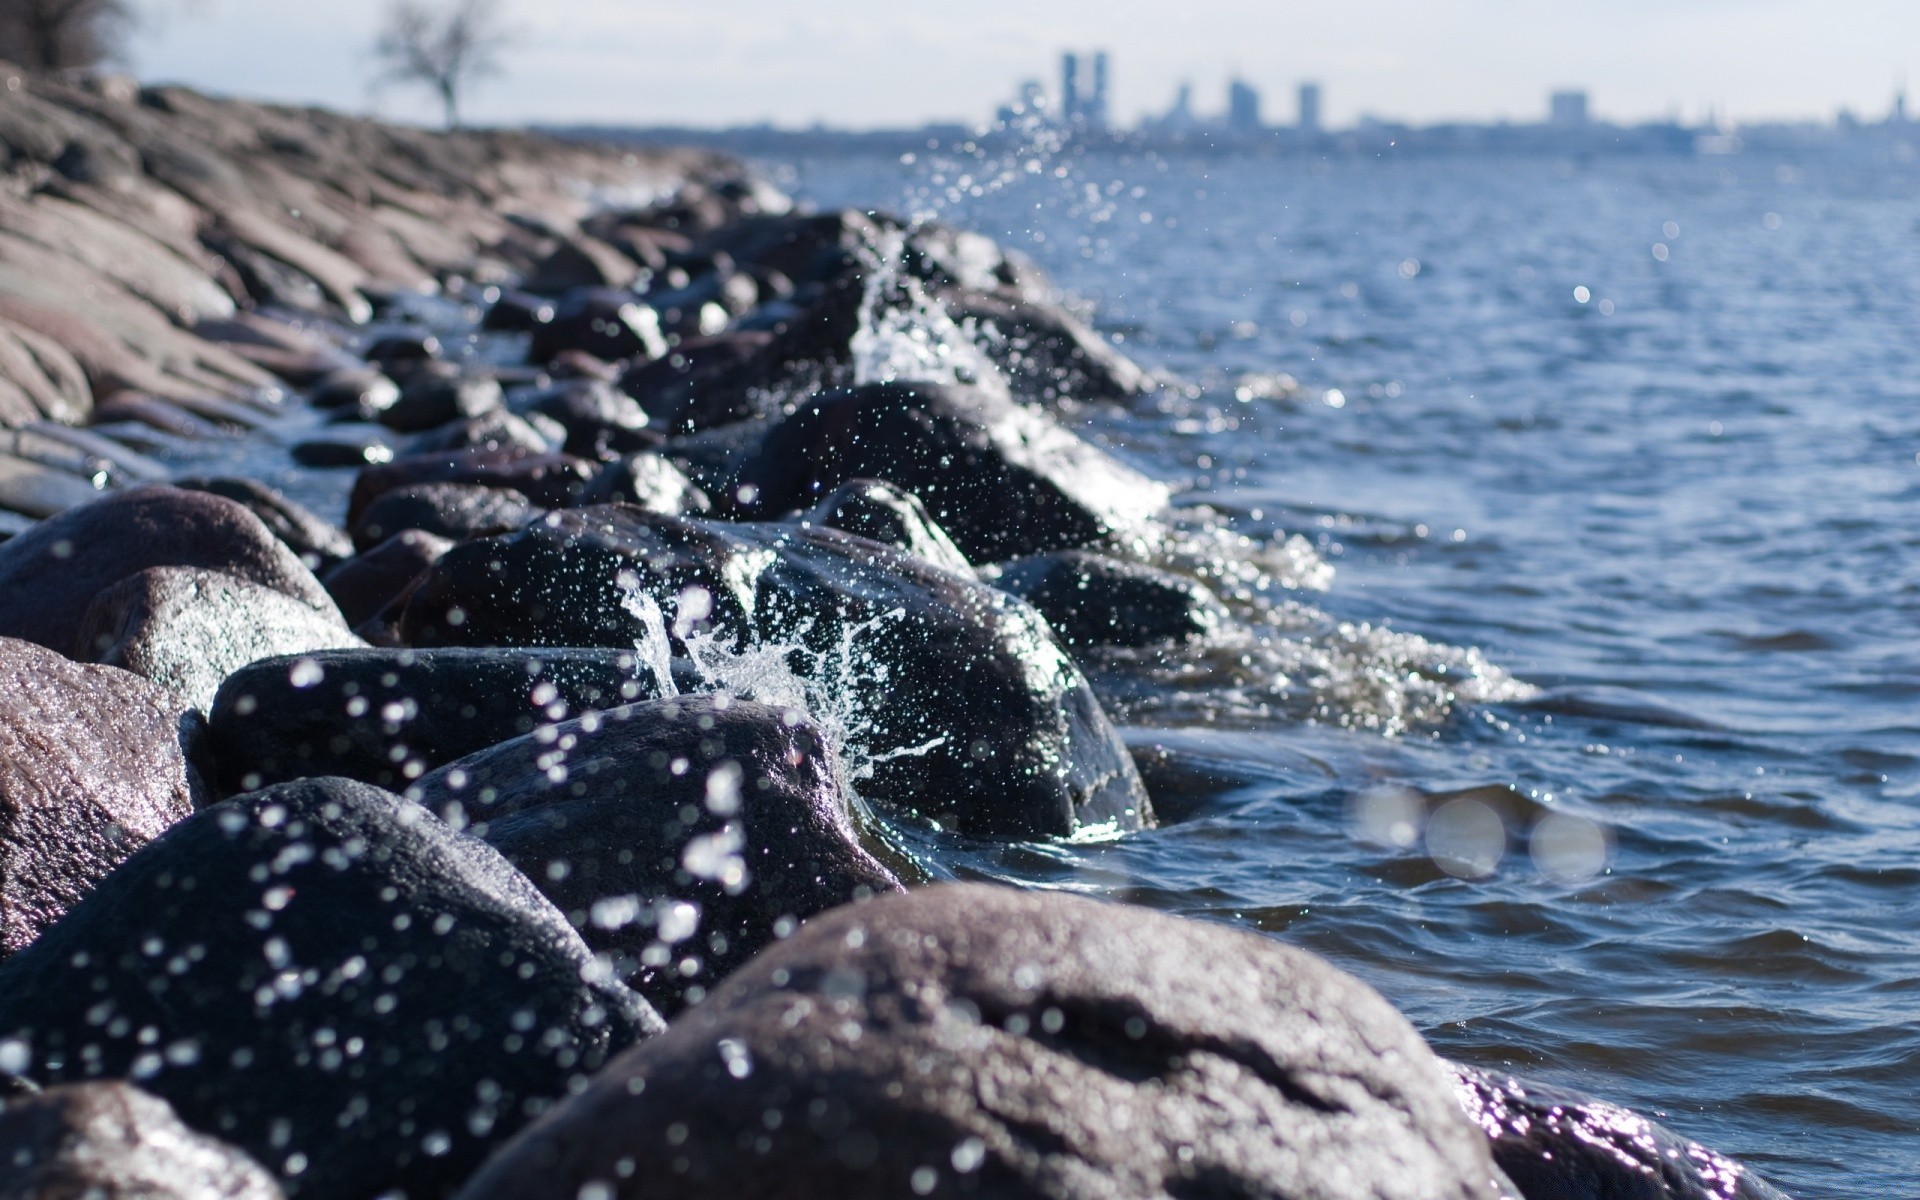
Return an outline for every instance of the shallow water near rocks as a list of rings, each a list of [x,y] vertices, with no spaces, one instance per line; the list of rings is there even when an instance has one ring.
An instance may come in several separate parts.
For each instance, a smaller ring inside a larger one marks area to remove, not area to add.
[[[1912,1195],[1920,1164],[1920,536],[1920,342],[1914,335],[1920,275],[1913,168],[1775,159],[1353,162],[1097,157],[998,164],[848,157],[768,165],[809,202],[919,212],[992,235],[1036,260],[1139,360],[1204,385],[1201,395],[1088,418],[1088,429],[1219,514],[1177,550],[1229,592],[1268,577],[1261,627],[1197,656],[1102,664],[1095,681],[1132,734],[1158,729],[1206,773],[1179,797],[1192,814],[1156,832],[1092,844],[980,848],[909,831],[937,872],[1085,891],[1262,929],[1324,954],[1380,987],[1448,1056],[1515,1069],[1641,1108],[1804,1196]]]

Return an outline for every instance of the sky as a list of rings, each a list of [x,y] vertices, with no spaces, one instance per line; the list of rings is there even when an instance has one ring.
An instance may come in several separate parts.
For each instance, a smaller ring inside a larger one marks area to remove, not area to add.
[[[1321,82],[1329,124],[1344,125],[1363,115],[1412,121],[1540,119],[1553,88],[1585,88],[1597,116],[1608,120],[1830,118],[1843,106],[1865,117],[1883,114],[1911,63],[1920,88],[1920,4],[1912,0],[1427,0],[948,0],[503,0],[513,33],[499,76],[475,85],[466,108],[471,120],[492,123],[567,121],[714,126],[770,121],[783,126],[902,127],[934,120],[982,121],[1028,77],[1054,83],[1061,48],[1106,49],[1113,56],[1113,109],[1124,122],[1167,107],[1179,83],[1191,81],[1200,111],[1223,108],[1226,80],[1238,75],[1265,92],[1268,120],[1291,121],[1298,82]],[[127,63],[143,80],[184,83],[217,93],[329,106],[401,119],[428,119],[435,111],[425,94],[375,83],[368,55],[388,0],[135,0],[142,19],[128,43]]]

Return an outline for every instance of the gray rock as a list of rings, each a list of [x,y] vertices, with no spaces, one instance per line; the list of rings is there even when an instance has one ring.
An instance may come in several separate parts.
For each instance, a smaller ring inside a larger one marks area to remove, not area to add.
[[[120,492],[39,523],[34,529],[0,545],[0,636],[18,637],[65,652],[75,646],[82,620],[95,596],[118,581],[153,566],[202,567],[277,590],[325,615],[335,607],[325,590],[294,553],[243,505],[219,496],[154,485]]]
[[[756,456],[743,466],[739,484],[756,489],[758,512],[777,513],[807,507],[850,478],[879,478],[916,494],[968,558],[981,563],[1081,546],[1138,529],[1167,505],[1168,489],[1127,467],[1039,413],[981,389],[928,384],[876,384],[818,395],[767,434]]]
[[[362,552],[405,530],[418,530],[455,541],[510,532],[543,511],[514,489],[462,483],[419,484],[387,492],[375,499],[360,513],[351,530],[353,545]]]
[[[116,668],[79,664],[31,643],[0,637],[0,818],[0,946],[9,954],[28,946],[133,852],[193,811],[203,789],[189,758],[197,749],[201,726],[185,701],[163,688]]]
[[[1075,649],[1102,646],[1140,647],[1205,638],[1227,623],[1228,613],[1213,592],[1197,581],[1150,567],[1084,551],[1061,551],[1002,564],[993,578],[994,585],[1021,597],[1043,614],[1064,643]]]
[[[596,1194],[610,1199],[670,1194],[683,1200],[877,1200],[909,1195],[1068,1198],[1263,1197],[1290,1200],[1490,1200],[1505,1185],[1485,1143],[1455,1104],[1444,1070],[1413,1029],[1377,993],[1313,955],[1249,933],[1085,899],[968,885],[931,888],[827,913],[753,961],[661,1037],[618,1058],[586,1088],[508,1146],[461,1193],[461,1200]]]
[[[123,1082],[67,1085],[10,1101],[0,1112],[0,1196],[12,1200],[282,1200],[284,1194],[270,1174],[241,1151],[188,1129],[165,1102]]]
[[[75,657],[119,667],[166,687],[202,710],[209,709],[222,682],[233,672],[261,658],[364,646],[336,610],[321,612],[278,591],[216,572],[190,568],[160,567],[133,574],[96,596],[82,621],[75,648]]]
[[[351,555],[353,549],[345,532],[305,507],[289,499],[278,490],[251,479],[228,477],[192,477],[172,481],[175,487],[218,495],[242,504],[257,517],[313,571],[322,572]]]
[[[422,778],[410,794],[454,821],[465,823],[524,871],[570,919],[593,949],[613,956],[618,972],[668,1017],[701,997],[736,968],[806,918],[854,899],[902,890],[898,879],[860,846],[838,761],[817,726],[777,708],[707,695],[657,700],[583,718],[473,754]],[[564,777],[553,775],[555,748],[563,753]]]
[[[324,582],[347,622],[356,630],[379,616],[388,607],[403,599],[412,587],[454,544],[450,539],[421,530],[408,529],[398,533],[327,572]]]
[[[451,1192],[500,1141],[594,1071],[608,1055],[661,1028],[657,1015],[631,990],[602,978],[585,946],[538,891],[489,846],[452,830],[424,809],[367,786],[333,778],[283,785],[203,809],[136,854],[36,943],[0,966],[0,1037],[17,1039],[32,1061],[24,1073],[44,1085],[135,1076],[194,1129],[235,1143],[278,1174],[290,1194],[320,1197],[437,1196]]]
[[[857,479],[838,486],[803,516],[804,520],[894,546],[942,567],[964,573],[973,571],[970,563],[947,534],[929,514],[917,496],[879,480]]]

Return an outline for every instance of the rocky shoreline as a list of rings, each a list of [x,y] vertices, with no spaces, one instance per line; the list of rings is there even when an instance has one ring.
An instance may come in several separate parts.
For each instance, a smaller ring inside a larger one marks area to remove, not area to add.
[[[1123,741],[1083,666],[1102,651],[1194,654],[1233,616],[1204,580],[1157,563],[1171,491],[1079,431],[1094,406],[1151,407],[1156,381],[1057,302],[1038,270],[978,235],[864,212],[805,214],[728,162],[697,154],[634,155],[498,132],[439,135],[100,79],[64,82],[1,69],[0,122],[10,154],[0,212],[0,997],[0,1194],[213,1197],[1017,1196],[1778,1197],[1752,1172],[1623,1108],[1440,1060],[1380,995],[1321,959],[1255,934],[1058,893],[950,882],[897,835],[904,828],[985,841],[1120,838],[1181,818],[1179,755]]]

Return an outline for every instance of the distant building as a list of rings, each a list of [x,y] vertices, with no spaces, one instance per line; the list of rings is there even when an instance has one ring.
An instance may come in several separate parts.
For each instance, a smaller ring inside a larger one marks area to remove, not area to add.
[[[1080,116],[1082,102],[1080,88],[1080,59],[1077,53],[1069,51],[1063,53],[1061,59],[1061,117],[1071,123]]]
[[[1086,111],[1086,124],[1097,129],[1106,129],[1109,123],[1109,57],[1106,51],[1097,51],[1093,60],[1093,94]]]
[[[1083,88],[1081,55],[1072,51],[1062,53],[1061,68],[1062,73],[1060,119],[1070,124],[1105,130],[1109,123],[1109,88],[1110,80],[1109,57],[1105,50],[1093,53],[1091,64],[1091,91]]]
[[[1039,80],[1028,80],[1021,83],[1016,99],[1010,104],[1000,107],[997,112],[998,122],[1003,125],[1010,125],[1025,121],[1048,118],[1051,107],[1047,91]]]
[[[1262,127],[1260,111],[1261,99],[1259,92],[1254,87],[1242,80],[1236,79],[1229,84],[1228,101],[1228,128],[1237,133],[1257,133]]]
[[[1318,83],[1302,83],[1298,90],[1298,117],[1297,126],[1302,132],[1313,133],[1319,132],[1322,127],[1322,90]]]
[[[1563,90],[1553,92],[1550,97],[1550,124],[1557,127],[1581,127],[1590,124],[1588,93],[1583,90]]]

